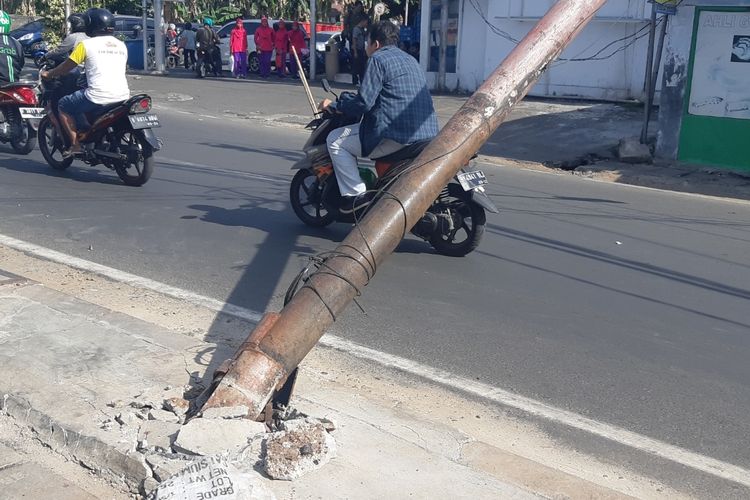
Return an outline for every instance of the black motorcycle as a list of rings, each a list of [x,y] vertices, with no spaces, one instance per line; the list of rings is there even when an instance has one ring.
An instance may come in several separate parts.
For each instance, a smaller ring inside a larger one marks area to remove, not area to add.
[[[79,141],[82,147],[81,153],[70,157],[64,157],[63,152],[70,147],[68,136],[61,132],[57,102],[61,92],[55,86],[59,81],[43,81],[42,103],[45,107],[47,114],[39,123],[38,140],[41,153],[50,166],[57,170],[66,170],[76,158],[91,166],[101,164],[114,171],[126,185],[139,186],[145,184],[153,173],[155,161],[153,155],[162,146],[153,129],[161,126],[158,117],[151,113],[151,98],[145,94],[139,94],[122,103],[112,104],[97,113],[86,115],[91,127],[79,133]]]
[[[486,176],[480,170],[464,167],[442,191],[423,216],[411,230],[413,234],[427,241],[440,254],[451,256],[464,256],[477,248],[483,235],[486,222],[486,210],[497,214],[499,210],[486,195],[483,185],[487,183]],[[343,115],[324,112],[322,116],[313,120],[307,127],[313,130],[304,148],[305,157],[291,168],[299,170],[293,177],[290,188],[290,202],[295,213],[303,223],[316,227],[324,227],[334,222],[355,223],[355,213],[342,214],[339,209],[343,201],[327,147],[326,140],[329,133],[335,129],[358,122]],[[359,166],[360,175],[368,190],[379,190],[408,168],[430,141],[413,144],[390,155],[376,159],[374,166]],[[325,90],[335,95],[324,78],[322,83]]]

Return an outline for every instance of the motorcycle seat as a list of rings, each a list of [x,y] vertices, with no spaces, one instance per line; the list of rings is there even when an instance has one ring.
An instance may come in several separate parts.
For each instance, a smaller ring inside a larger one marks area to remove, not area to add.
[[[392,163],[415,158],[420,154],[431,141],[432,140],[427,140],[421,141],[409,145],[391,154],[381,157],[375,159],[377,162]]]
[[[26,87],[35,86],[36,82],[29,81],[23,80],[25,81],[20,81],[9,83],[8,82],[0,83],[0,89],[7,89],[17,87]]]

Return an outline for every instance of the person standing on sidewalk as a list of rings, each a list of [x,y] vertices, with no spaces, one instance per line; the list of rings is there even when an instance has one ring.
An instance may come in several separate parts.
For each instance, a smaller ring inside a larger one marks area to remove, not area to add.
[[[305,39],[305,35],[304,31],[300,29],[299,21],[293,21],[292,30],[288,33],[290,50],[293,46],[301,62],[303,55],[303,51],[307,51],[307,45]],[[293,78],[298,78],[299,69],[296,60],[292,53],[291,60],[291,73]]]
[[[286,71],[286,58],[288,51],[289,39],[284,20],[280,18],[278,25],[278,29],[274,34],[274,47],[276,51],[276,65],[277,73],[280,78],[284,78]]]
[[[260,76],[267,79],[270,74],[271,58],[274,45],[274,31],[268,24],[268,20],[266,16],[261,17],[261,26],[257,28],[254,35],[254,39],[259,56]]]
[[[235,27],[232,29],[230,37],[230,51],[234,60],[233,70],[235,78],[247,78],[247,51],[248,47],[247,40],[247,35],[242,18],[237,18]]]
[[[192,28],[192,24],[188,22],[184,26],[184,28],[179,37],[179,46],[183,49],[184,69],[189,69],[194,66],[196,62],[195,47],[195,40],[196,36],[195,32]]]
[[[352,36],[352,83],[357,86],[362,82],[365,72],[367,57],[365,47],[368,19],[364,14],[356,20],[356,24],[353,29]]]

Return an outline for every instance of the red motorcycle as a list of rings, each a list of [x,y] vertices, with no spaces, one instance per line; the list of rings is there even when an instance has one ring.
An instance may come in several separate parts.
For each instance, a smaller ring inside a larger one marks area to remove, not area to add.
[[[21,154],[29,154],[36,146],[37,138],[35,126],[40,118],[44,116],[44,109],[39,107],[36,88],[36,83],[31,84],[27,82],[16,82],[0,86],[0,143],[10,143],[15,152]]]

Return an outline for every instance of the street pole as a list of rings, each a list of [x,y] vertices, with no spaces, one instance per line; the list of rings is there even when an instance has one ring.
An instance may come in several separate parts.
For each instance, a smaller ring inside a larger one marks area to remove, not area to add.
[[[447,47],[448,15],[449,4],[448,0],[442,0],[441,8],[440,27],[440,43],[439,52],[438,75],[438,84],[437,86],[439,90],[445,90],[446,86]]]
[[[418,167],[407,171],[391,185],[380,199],[339,246],[327,255],[321,266],[292,297],[279,314],[268,313],[231,361],[225,364],[216,378],[213,391],[203,408],[247,405],[249,418],[257,419],[266,408],[268,402],[328,328],[369,281],[379,266],[420,218],[456,173],[480,148],[510,113],[514,105],[523,98],[544,71],[592,18],[606,0],[561,0],[556,3],[451,119],[432,142],[412,163]]]
[[[646,143],[648,136],[648,130],[653,107],[653,103],[659,70],[661,63],[663,48],[669,16],[664,14],[661,19],[661,24],[657,48],[654,58],[652,69],[652,77],[649,83],[649,87],[647,93],[647,100],[645,110],[644,122],[642,127],[641,142]]]
[[[310,40],[309,55],[310,61],[309,65],[310,69],[310,80],[314,80],[316,76],[316,64],[317,60],[316,45],[316,32],[317,26],[316,15],[317,17],[316,8],[316,4],[317,0],[310,0],[310,31],[311,29]]]
[[[71,0],[65,0],[64,3],[64,10],[65,20],[67,21],[71,14]],[[65,26],[65,31],[66,35],[70,34],[70,27],[68,23],[66,21]]]
[[[644,81],[645,100],[644,105],[644,124],[641,131],[640,142],[644,145],[647,141],[646,133],[648,119],[649,119],[651,100],[650,91],[652,76],[652,71],[654,44],[656,21],[656,8],[653,2],[651,4],[652,8],[650,21],[648,47],[645,76]]]
[[[148,39],[147,16],[147,0],[142,0],[142,28],[141,33],[143,44],[143,70],[147,72],[150,68],[148,66]]]
[[[165,52],[163,26],[163,0],[153,0],[154,10],[155,40],[155,47],[154,47],[156,66],[156,73],[165,73]],[[143,32],[147,32],[147,26],[144,26]]]

